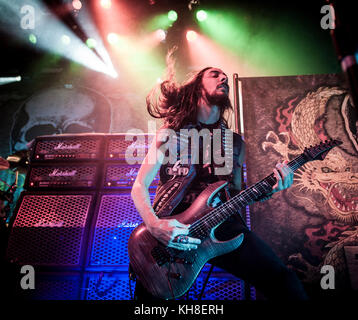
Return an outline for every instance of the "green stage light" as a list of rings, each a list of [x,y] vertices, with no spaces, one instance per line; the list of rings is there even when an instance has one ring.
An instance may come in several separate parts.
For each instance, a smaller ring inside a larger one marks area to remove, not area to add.
[[[174,22],[175,21],[177,20],[178,16],[176,11],[172,10],[171,9],[168,13],[168,18],[169,20]]]
[[[34,44],[38,43],[37,42],[37,37],[33,34],[31,33],[29,36],[29,41]]]
[[[196,14],[196,16],[197,20],[201,22],[206,20],[207,18],[207,12],[204,10],[199,10]]]

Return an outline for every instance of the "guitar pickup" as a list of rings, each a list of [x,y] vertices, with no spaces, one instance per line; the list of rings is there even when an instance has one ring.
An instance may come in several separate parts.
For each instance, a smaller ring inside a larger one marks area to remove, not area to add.
[[[169,253],[165,250],[165,248],[158,246],[157,246],[152,249],[151,254],[154,259],[159,266],[161,266],[170,261],[171,258]]]

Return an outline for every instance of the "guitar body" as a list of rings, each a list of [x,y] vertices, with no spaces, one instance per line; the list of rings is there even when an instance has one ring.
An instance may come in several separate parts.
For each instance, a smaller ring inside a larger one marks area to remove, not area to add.
[[[184,251],[174,249],[166,247],[153,237],[144,224],[139,225],[132,233],[128,242],[128,250],[131,265],[136,275],[148,292],[157,297],[164,299],[173,299],[181,296],[188,291],[196,278],[207,261],[215,257],[232,251],[241,245],[243,238],[243,233],[230,240],[226,241],[218,241],[214,235],[214,231],[220,224],[212,228],[208,236],[202,239],[201,243],[196,250]],[[167,218],[174,218],[185,224],[191,224],[208,214],[214,208],[209,205],[220,190],[228,183],[224,181],[220,181],[210,185],[205,189],[201,193],[188,209],[181,213]]]

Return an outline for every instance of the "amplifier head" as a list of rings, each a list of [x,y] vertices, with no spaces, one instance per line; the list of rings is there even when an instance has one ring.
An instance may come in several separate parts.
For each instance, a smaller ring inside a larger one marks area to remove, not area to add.
[[[105,159],[110,160],[119,160],[127,163],[128,164],[141,164],[148,151],[150,145],[155,135],[153,134],[137,134],[128,133],[124,134],[106,135],[107,143],[105,153]]]
[[[104,172],[105,172],[102,187],[106,189],[119,188],[123,189],[128,189],[132,188],[134,182],[137,176],[140,166],[141,165],[131,165],[120,163],[122,164],[114,164],[110,163],[105,165]],[[154,188],[158,186],[159,178],[159,171],[157,175],[150,186],[150,188]]]
[[[36,138],[32,146],[32,150],[30,158],[31,162],[53,161],[84,160],[96,160],[103,159],[103,144],[104,134],[80,134],[76,135],[62,134],[63,135],[47,136],[41,136]]]
[[[98,163],[51,163],[35,164],[31,166],[25,183],[25,188],[28,190],[45,190],[50,188],[55,189],[79,189],[77,188],[91,189],[96,188],[98,184],[97,181],[100,174],[101,168],[100,164]]]

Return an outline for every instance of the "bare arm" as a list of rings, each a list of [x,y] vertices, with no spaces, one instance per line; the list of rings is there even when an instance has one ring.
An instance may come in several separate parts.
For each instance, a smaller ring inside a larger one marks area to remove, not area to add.
[[[200,241],[199,239],[187,237],[188,243],[180,243],[176,240],[178,235],[187,235],[189,232],[189,226],[181,223],[175,219],[159,219],[156,215],[151,205],[148,189],[160,168],[163,162],[164,156],[160,149],[160,147],[163,142],[161,140],[164,134],[162,130],[159,130],[150,147],[148,153],[141,166],[131,192],[131,195],[137,210],[141,216],[150,233],[158,240],[167,246],[182,250],[196,249]]]

